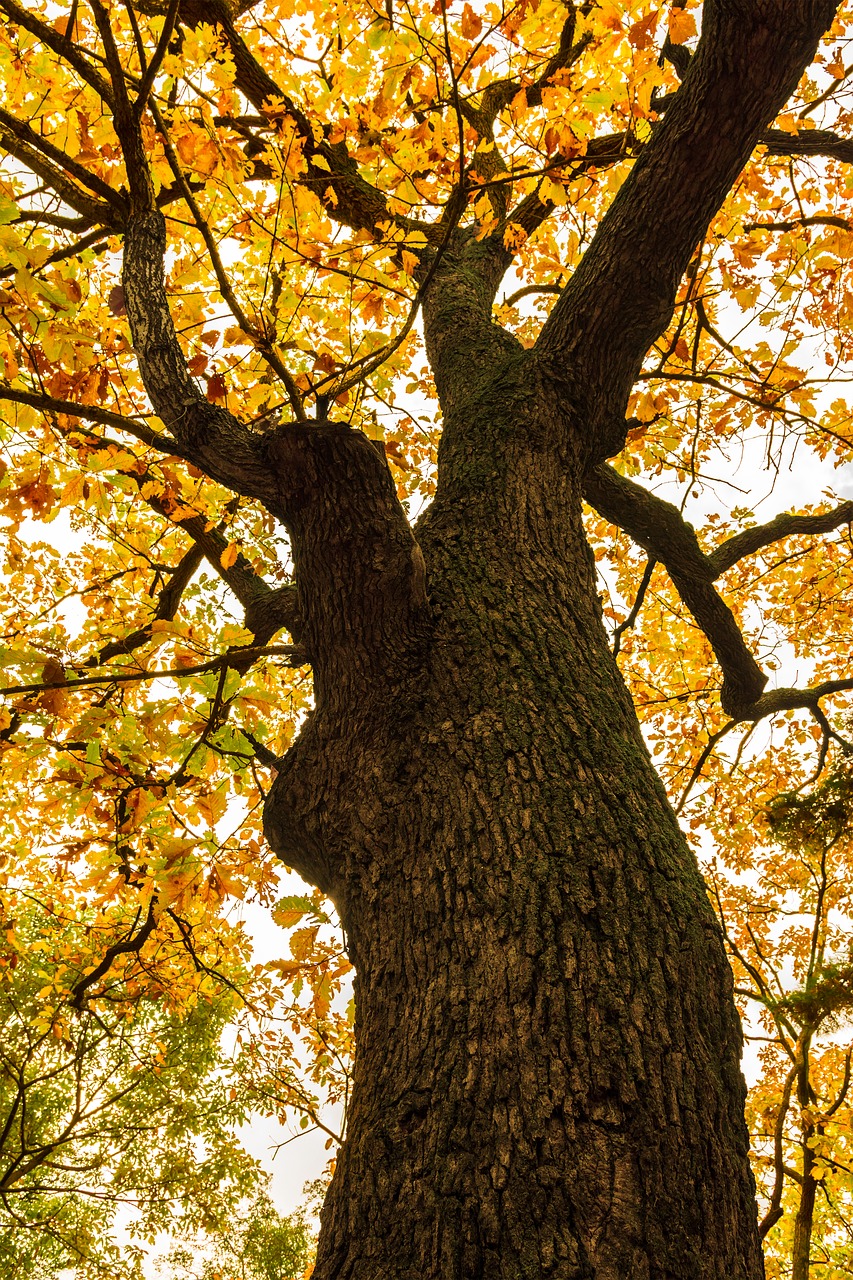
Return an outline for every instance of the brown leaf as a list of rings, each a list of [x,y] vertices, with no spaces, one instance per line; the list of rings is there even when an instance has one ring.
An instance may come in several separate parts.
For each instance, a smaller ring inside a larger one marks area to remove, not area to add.
[[[227,392],[226,383],[221,373],[216,373],[207,379],[207,386],[206,397],[208,401],[214,403],[225,399]]]

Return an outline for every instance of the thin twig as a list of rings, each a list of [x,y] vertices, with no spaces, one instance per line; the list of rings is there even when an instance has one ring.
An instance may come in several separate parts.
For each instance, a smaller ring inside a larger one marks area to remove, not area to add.
[[[629,614],[615,630],[613,640],[613,657],[617,658],[620,650],[622,636],[625,631],[634,627],[641,608],[657,562],[655,558],[650,556],[647,560],[644,571],[633,606]]]
[[[6,687],[0,689],[0,696],[8,696],[52,690],[169,678],[179,679],[206,672],[220,670],[223,666],[236,668],[248,656],[281,656],[291,660],[288,665],[297,666],[308,665],[309,660],[305,650],[297,645],[278,646],[249,646],[235,649],[208,662],[180,668],[136,672],[77,678],[68,680]]]

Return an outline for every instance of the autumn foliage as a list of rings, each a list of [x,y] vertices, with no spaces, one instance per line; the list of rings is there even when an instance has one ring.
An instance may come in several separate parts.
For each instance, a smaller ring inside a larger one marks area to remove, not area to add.
[[[252,1110],[339,1132],[325,1107],[347,1102],[353,1037],[346,944],[320,891],[294,885],[262,838],[262,804],[278,765],[312,708],[311,658],[301,634],[290,544],[262,495],[189,446],[146,389],[131,330],[139,305],[121,272],[129,210],[143,188],[165,220],[165,288],[191,394],[258,438],[280,421],[345,421],[378,444],[412,521],[433,497],[443,417],[422,334],[421,304],[460,236],[507,255],[492,317],[529,352],[629,174],[656,138],[698,46],[703,6],[645,0],[312,3],[300,0],[40,3],[0,0],[0,360],[2,750],[0,1020],[0,1194],[15,1250],[37,1229],[53,1232],[50,1257],[101,1261],[110,1213],[82,1217],[74,1193],[107,1182],[134,1199],[149,1237],[179,1205],[188,1230],[219,1225],[256,1176],[229,1129]],[[812,1275],[846,1276],[853,1247],[853,1175],[849,1161],[851,957],[849,724],[853,545],[844,482],[853,457],[849,378],[853,341],[853,114],[849,86],[853,10],[843,4],[803,79],[759,142],[693,254],[665,331],[653,341],[632,386],[624,446],[589,478],[587,532],[598,565],[603,613],[656,765],[705,866],[731,951],[738,1001],[759,1047],[749,1108],[770,1275],[788,1275],[804,1234],[802,1196],[812,1192]],[[184,1127],[210,1146],[197,1171],[150,1181],[116,1149],[83,1147],[57,1093],[25,1130],[21,1107],[53,1070],[97,1081],[141,1073],[114,1123],[128,1131],[172,1072],[165,1162]],[[240,904],[266,908],[281,931],[281,960],[255,964]],[[203,1120],[180,1101],[193,1030],[212,1071]],[[224,1022],[241,1041],[226,1063],[215,1059]],[[89,1159],[85,1177],[57,1169]]]

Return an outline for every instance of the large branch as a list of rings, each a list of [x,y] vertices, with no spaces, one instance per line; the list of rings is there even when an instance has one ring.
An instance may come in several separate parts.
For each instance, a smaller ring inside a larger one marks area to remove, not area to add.
[[[313,663],[315,699],[318,710],[345,706],[361,715],[373,689],[400,689],[418,663],[430,618],[423,558],[397,495],[382,446],[340,422],[289,423],[268,433],[264,439],[270,470],[280,486],[279,506],[286,511],[296,569],[300,632]]]
[[[672,314],[678,285],[696,247],[766,127],[788,99],[838,8],[838,0],[705,0],[703,34],[682,85],[600,225],[598,232],[544,327],[537,344],[537,359],[555,380],[566,387],[569,400],[575,406],[581,447],[592,461],[621,448],[621,420],[628,395],[649,345],[663,332]]]
[[[30,392],[0,380],[0,401],[5,400],[30,406],[44,413],[72,417],[114,427],[128,433],[141,442],[155,448],[167,455],[181,451],[176,447],[176,441],[149,427],[142,419],[131,417],[93,405],[85,405],[72,401],[68,401],[37,392]]]
[[[457,401],[466,401],[480,379],[493,377],[496,367],[524,354],[517,338],[494,321],[493,314],[494,297],[512,257],[500,242],[491,238],[479,243],[468,230],[458,234],[422,288],[424,339],[442,409],[447,418]]]
[[[288,94],[276,83],[252,52],[235,25],[234,17],[242,6],[232,6],[225,0],[184,0],[180,10],[180,20],[191,26],[201,22],[215,24],[221,32],[234,61],[236,86],[258,111],[271,117],[284,112],[295,125],[302,145],[302,153],[308,163],[308,170],[302,181],[314,189],[332,218],[356,230],[365,230],[372,236],[377,236],[377,224],[388,221],[411,227],[429,236],[430,230],[423,224],[389,212],[384,194],[364,179],[343,143],[329,144],[330,127],[324,127],[318,138],[311,121]],[[335,195],[328,199],[325,193],[330,187]]]
[[[178,443],[181,451],[209,476],[242,495],[259,498],[276,514],[280,514],[275,483],[262,457],[261,438],[225,409],[207,402],[191,377],[174,326],[165,289],[164,258],[166,246],[165,220],[158,209],[131,214],[125,233],[122,281],[133,343],[143,381],[154,409]]]
[[[737,719],[758,718],[792,707],[813,707],[828,691],[778,690],[762,693],[767,680],[748,648],[732,613],[712,583],[741,559],[787,537],[832,531],[853,519],[853,502],[844,503],[826,513],[808,516],[783,513],[766,523],[733,536],[708,555],[702,551],[694,530],[676,507],[601,463],[586,475],[585,498],[604,518],[629,534],[647,553],[666,568],[679,595],[712,646],[723,675],[721,702],[725,710]]]
[[[741,559],[789,536],[814,534],[832,531],[853,521],[853,501],[846,501],[830,511],[813,515],[780,514],[765,524],[748,529],[726,540],[705,558],[716,579]]]
[[[548,172],[565,184],[590,171],[608,168],[642,154],[646,145],[627,132],[590,138],[583,155],[570,157],[558,152],[551,156],[548,163]],[[767,156],[834,159],[846,163],[853,163],[853,141],[829,130],[813,130],[795,134],[770,128],[760,135],[757,145],[765,147]],[[508,223],[519,225],[529,236],[551,216],[557,206],[550,202],[542,200],[537,189],[525,197],[510,211],[499,229],[502,233]],[[839,225],[847,220],[815,217],[785,224],[773,223],[775,229],[786,230],[811,223]],[[668,100],[675,101],[675,93]]]
[[[265,645],[278,630],[285,627],[298,643],[301,637],[301,625],[296,587],[290,584],[274,589],[254,568],[239,549],[233,563],[229,563],[225,553],[229,547],[229,542],[220,528],[210,526],[210,522],[201,515],[194,515],[179,519],[172,518],[166,505],[155,493],[144,500],[164,518],[171,520],[192,538],[195,545],[243,606],[245,612],[244,625],[253,632],[255,645]],[[145,478],[144,474],[137,479],[141,488]]]
[[[764,145],[771,156],[799,157],[820,157],[833,159],[846,163],[853,163],[853,141],[828,130],[803,130],[795,134],[775,129],[769,129],[761,135],[759,142]]]
[[[678,509],[602,464],[588,473],[585,489],[587,500],[609,521],[624,530],[653,557],[665,565],[682,600],[711,644],[723,675],[721,702],[724,709],[733,716],[755,703],[761,695],[767,680],[747,646],[732,612],[712,585],[713,574],[692,528],[683,518]]]
[[[17,140],[23,147],[40,154],[55,168],[70,176],[77,184],[105,205],[113,207],[113,222],[120,222],[124,211],[124,201],[121,195],[106,182],[70,156],[35,130],[26,122],[18,119],[0,106],[0,130],[6,137],[6,144],[11,151],[13,140]]]

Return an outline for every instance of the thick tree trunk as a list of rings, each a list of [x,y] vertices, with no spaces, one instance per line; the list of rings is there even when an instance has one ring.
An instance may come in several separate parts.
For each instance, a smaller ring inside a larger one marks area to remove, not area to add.
[[[757,1280],[763,1273],[744,1121],[739,1028],[722,941],[701,878],[655,774],[601,623],[592,559],[581,526],[580,476],[556,445],[555,415],[510,380],[490,390],[472,449],[465,423],[448,421],[442,446],[445,483],[417,533],[429,572],[430,622],[426,619],[402,543],[397,567],[363,548],[360,561],[379,564],[382,585],[360,619],[360,647],[391,656],[381,670],[341,659],[318,687],[318,709],[282,767],[267,807],[267,835],[282,857],[334,895],[356,967],[357,1060],[349,1129],[323,1215],[315,1280],[582,1280]],[[297,557],[317,546],[310,512],[293,528]],[[397,631],[388,625],[388,594],[414,601]],[[311,630],[312,601],[304,600],[308,648],[324,644]],[[332,557],[331,570],[345,593],[348,570]],[[523,433],[502,434],[512,418],[526,420]]]

